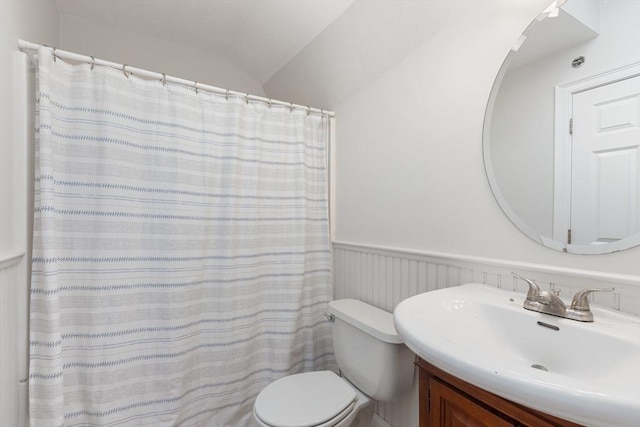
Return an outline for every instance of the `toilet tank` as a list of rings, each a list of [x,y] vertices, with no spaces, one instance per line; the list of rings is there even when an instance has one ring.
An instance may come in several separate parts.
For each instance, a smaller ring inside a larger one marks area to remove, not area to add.
[[[343,375],[360,390],[375,400],[389,401],[400,397],[412,387],[414,372],[414,355],[405,345],[395,329],[392,314],[358,300],[350,299],[340,299],[329,303],[328,310],[335,318],[332,330],[334,351],[337,363]]]

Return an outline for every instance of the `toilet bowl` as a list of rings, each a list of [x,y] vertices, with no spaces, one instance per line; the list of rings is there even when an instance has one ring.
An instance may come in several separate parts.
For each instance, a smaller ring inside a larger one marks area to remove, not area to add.
[[[373,401],[344,378],[340,377],[331,371],[316,371],[288,376],[275,381],[265,388],[258,397],[254,405],[254,417],[260,427],[364,427],[369,425],[373,414]]]
[[[392,314],[357,300],[345,299],[330,302],[328,306],[329,317],[333,323],[332,334],[335,355],[342,377],[331,371],[320,371],[297,374],[278,379],[263,389],[257,397],[253,410],[254,419],[262,427],[369,427],[373,414],[373,400],[389,401],[400,397],[410,389],[413,381],[413,353],[405,346],[395,330]]]

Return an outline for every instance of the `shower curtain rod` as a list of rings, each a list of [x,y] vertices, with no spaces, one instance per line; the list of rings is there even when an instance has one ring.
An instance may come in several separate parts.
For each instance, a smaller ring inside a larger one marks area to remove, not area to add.
[[[47,47],[53,50],[54,59],[58,58],[95,65],[105,66],[122,71],[125,76],[132,74],[147,79],[156,79],[164,83],[168,82],[194,88],[196,92],[200,90],[230,96],[242,97],[249,101],[256,101],[271,105],[285,106],[291,109],[300,109],[305,110],[309,113],[319,114],[330,117],[335,117],[335,112],[296,104],[290,102],[286,102],[235,91],[220,88],[194,81],[187,80],[167,75],[163,73],[159,73],[104,60],[63,50],[55,49],[57,48],[38,44],[19,39],[18,44],[19,49],[23,51],[30,50],[37,50],[43,46]]]

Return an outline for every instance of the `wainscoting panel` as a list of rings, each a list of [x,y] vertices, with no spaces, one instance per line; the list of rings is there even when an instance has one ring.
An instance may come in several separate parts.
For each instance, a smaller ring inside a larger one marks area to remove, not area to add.
[[[10,253],[0,253],[0,335],[2,339],[0,346],[0,360],[2,364],[2,373],[0,383],[0,426],[26,426],[27,400],[27,390],[25,381],[27,374],[28,333],[27,328],[27,306],[28,296],[25,291],[26,275],[26,263],[23,252],[14,252]]]
[[[474,282],[526,293],[527,285],[523,281],[515,279],[510,273],[514,272],[534,280],[544,289],[560,288],[562,299],[570,300],[575,292],[582,289],[616,287],[615,292],[591,294],[590,301],[600,306],[640,316],[640,276],[610,274],[509,261],[447,254],[410,251],[394,248],[386,248],[339,242],[334,242],[334,298],[355,298],[391,312],[400,301],[417,294],[438,289]],[[375,412],[392,427],[418,427],[418,393],[416,377],[412,392],[392,403],[378,403]]]

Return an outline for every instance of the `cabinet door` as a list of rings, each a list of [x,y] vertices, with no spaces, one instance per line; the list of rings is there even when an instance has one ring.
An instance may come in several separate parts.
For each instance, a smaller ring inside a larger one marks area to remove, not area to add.
[[[513,427],[517,425],[488,410],[449,387],[438,381],[431,378],[429,383],[430,389],[430,404],[431,406],[429,423],[431,427]]]

